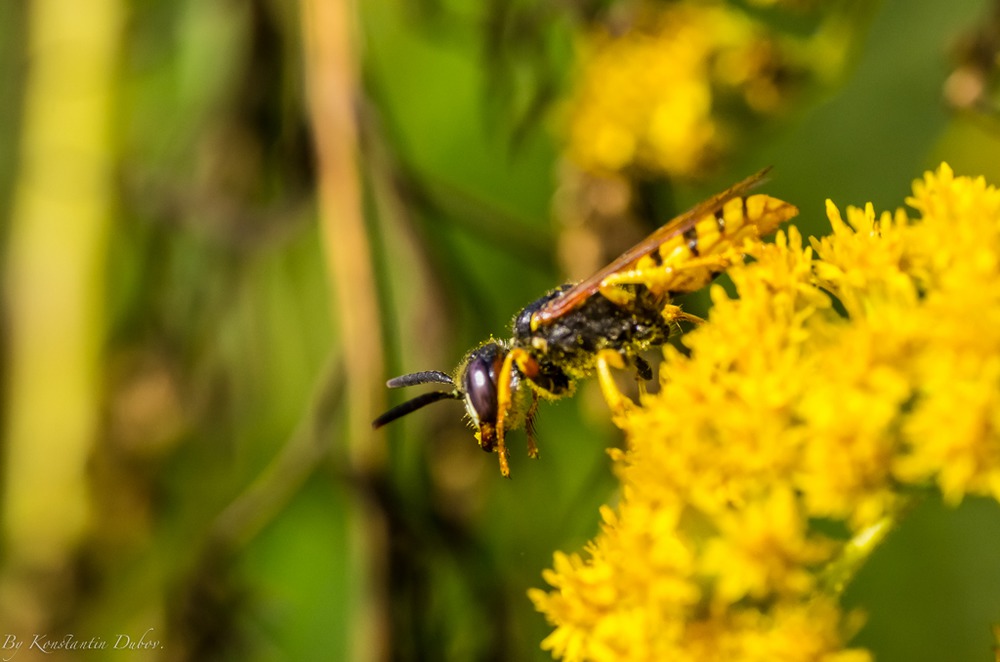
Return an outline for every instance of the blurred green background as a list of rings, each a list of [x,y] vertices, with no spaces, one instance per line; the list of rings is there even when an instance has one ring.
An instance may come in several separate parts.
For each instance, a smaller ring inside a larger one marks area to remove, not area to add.
[[[31,0],[0,4],[0,212],[3,472],[0,645],[24,643],[16,659],[31,659],[30,641],[105,641],[104,650],[56,650],[45,659],[266,660],[546,660],[538,644],[550,630],[525,597],[557,550],[579,550],[599,528],[598,506],[615,501],[615,483],[605,449],[621,442],[592,383],[581,386],[576,398],[542,406],[537,425],[542,458],[528,461],[520,432],[510,440],[513,481],[501,480],[495,459],[477,449],[458,402],[438,405],[374,433],[367,421],[406,394],[383,392],[385,377],[423,369],[452,370],[466,351],[491,335],[505,337],[512,314],[567,276],[556,258],[561,226],[553,220],[554,201],[565,188],[565,112],[585,24],[615,17],[615,2],[471,1],[96,0],[79,4]],[[674,212],[766,165],[776,166],[767,191],[799,205],[805,233],[825,232],[824,200],[889,209],[902,204],[912,180],[944,159],[958,171],[1000,182],[1000,124],[995,92],[1000,29],[997,5],[985,0],[888,0],[882,3],[818,2],[788,14],[750,7],[759,18],[793,34],[831,25],[848,58],[832,74],[803,85],[789,113],[750,125],[713,167],[684,182],[645,177],[642,185]],[[1000,622],[1000,509],[992,502],[967,502],[956,510],[928,502],[909,519],[863,571],[847,597],[870,615],[857,641],[883,660],[986,660],[992,658],[990,624]],[[962,109],[944,91],[957,70],[978,72],[983,91]],[[684,303],[703,313],[704,296]]]

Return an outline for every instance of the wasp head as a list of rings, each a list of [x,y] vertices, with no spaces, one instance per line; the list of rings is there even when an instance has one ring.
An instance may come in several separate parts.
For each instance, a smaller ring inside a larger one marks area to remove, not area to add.
[[[490,341],[473,350],[466,359],[460,371],[460,379],[464,392],[464,398],[468,415],[477,429],[477,438],[484,451],[492,452],[496,439],[496,427],[499,407],[498,400],[498,382],[506,350],[498,343]]]
[[[453,387],[452,391],[436,391],[423,394],[394,407],[372,422],[375,429],[434,402],[444,399],[457,399],[464,400],[467,412],[477,431],[476,437],[484,451],[491,452],[496,441],[496,427],[499,407],[498,402],[498,382],[502,365],[508,350],[498,342],[490,341],[471,351],[459,368],[457,381],[440,371],[428,371],[405,375],[389,380],[386,386],[393,388],[429,383],[442,383]]]

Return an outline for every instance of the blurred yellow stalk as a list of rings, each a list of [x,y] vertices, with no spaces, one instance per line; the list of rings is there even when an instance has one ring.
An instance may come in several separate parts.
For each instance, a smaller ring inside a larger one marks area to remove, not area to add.
[[[381,326],[364,213],[359,158],[358,112],[362,109],[356,48],[356,7],[353,0],[300,0],[308,109],[318,166],[318,213],[332,296],[331,303],[338,329],[346,392],[338,454],[343,453],[351,475],[364,481],[384,464],[384,446],[376,444],[369,425],[383,405]],[[377,662],[388,658],[390,649],[386,583],[386,526],[379,511],[364,499],[353,499],[348,533],[352,590],[350,660]]]
[[[90,508],[85,471],[98,423],[101,390],[100,363],[104,331],[104,265],[113,194],[112,97],[123,11],[120,0],[94,0],[79,4],[50,0],[33,0],[29,12],[28,61],[19,162],[4,279],[9,355],[6,359],[2,525],[5,553],[0,611],[7,626],[44,627],[49,605],[60,600],[70,556],[89,524]]]

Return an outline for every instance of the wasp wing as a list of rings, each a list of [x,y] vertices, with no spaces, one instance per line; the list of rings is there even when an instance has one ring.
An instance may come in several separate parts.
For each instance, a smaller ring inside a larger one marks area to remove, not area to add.
[[[730,200],[744,195],[763,181],[771,168],[767,167],[727,189],[705,200],[693,208],[669,221],[609,264],[588,278],[573,286],[548,302],[532,315],[532,324],[536,327],[548,324],[580,306],[598,291],[602,282],[611,275],[630,268],[640,259],[655,250],[666,241],[691,229],[701,218],[714,213]]]

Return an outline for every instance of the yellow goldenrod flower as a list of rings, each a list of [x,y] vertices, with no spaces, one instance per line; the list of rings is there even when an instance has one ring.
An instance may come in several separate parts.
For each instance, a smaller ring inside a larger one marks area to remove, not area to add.
[[[603,511],[604,528],[582,555],[556,554],[555,569],[544,574],[553,591],[531,591],[530,598],[556,627],[542,645],[562,660],[811,660],[862,662],[871,654],[846,645],[860,624],[856,614],[842,612],[838,600],[845,583],[882,538],[914,491],[934,486],[953,504],[968,494],[1000,497],[1000,191],[979,179],[957,177],[945,164],[916,183],[908,204],[918,215],[912,220],[903,210],[877,215],[871,205],[842,214],[831,202],[826,206],[833,233],[805,244],[795,226],[778,235],[774,243],[749,245],[755,261],[729,270],[739,298],[713,287],[710,320],[683,338],[690,354],[666,348],[659,393],[645,397],[616,420],[627,436],[627,449],[612,453],[623,488],[619,506]],[[812,524],[818,518],[841,523],[852,539],[820,534]]]
[[[727,129],[718,118],[719,93],[740,97],[744,106],[757,113],[773,113],[783,104],[785,93],[779,81],[788,82],[787,59],[765,28],[738,9],[721,3],[684,1],[665,4],[661,7],[642,6],[632,25],[622,33],[599,28],[580,41],[581,68],[569,112],[568,148],[571,159],[586,171],[604,174],[635,170],[684,177],[698,175],[727,145]]]

